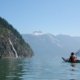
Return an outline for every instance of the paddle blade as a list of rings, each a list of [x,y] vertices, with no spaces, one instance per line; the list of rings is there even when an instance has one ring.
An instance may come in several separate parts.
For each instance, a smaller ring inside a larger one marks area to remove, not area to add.
[[[80,57],[80,51],[79,49],[76,53],[76,55]]]

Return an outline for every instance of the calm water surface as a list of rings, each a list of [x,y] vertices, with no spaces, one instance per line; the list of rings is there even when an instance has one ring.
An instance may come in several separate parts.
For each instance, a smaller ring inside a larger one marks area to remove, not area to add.
[[[53,57],[55,58],[47,57],[35,57],[34,55],[34,57],[30,59],[31,58],[25,59],[1,59],[0,62],[0,80],[80,80],[80,65],[79,63],[75,64],[66,63],[62,61],[61,57]]]

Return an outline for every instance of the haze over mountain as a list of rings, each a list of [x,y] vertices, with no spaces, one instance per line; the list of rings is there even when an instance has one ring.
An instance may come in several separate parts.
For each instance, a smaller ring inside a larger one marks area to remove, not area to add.
[[[56,52],[56,55],[64,54],[67,55],[65,54],[70,54],[70,52],[74,51],[75,52],[80,49],[80,37],[74,37],[66,35],[59,35],[55,36],[52,34],[50,34],[46,33],[46,34],[39,32],[38,32],[31,34],[27,34],[23,35],[23,37],[25,40],[26,41],[30,44],[35,54],[41,55],[42,54],[53,56],[53,55],[56,56],[54,55]]]

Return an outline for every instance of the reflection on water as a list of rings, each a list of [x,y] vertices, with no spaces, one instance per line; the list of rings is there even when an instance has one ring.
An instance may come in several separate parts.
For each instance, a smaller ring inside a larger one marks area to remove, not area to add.
[[[20,60],[12,59],[1,59],[0,62],[0,79],[3,80],[21,80],[21,76],[23,75],[18,73],[24,73],[22,72],[23,66],[18,63],[20,62],[21,64],[21,61]]]
[[[20,80],[18,76],[20,76],[16,73],[21,72],[22,67],[21,66],[18,68],[21,68],[17,70],[18,67],[16,66],[18,66],[16,61],[15,63],[14,61],[16,60],[3,59],[1,59],[0,62],[0,79],[3,80],[8,80],[9,77],[11,80],[14,78],[16,80]],[[17,78],[16,76],[17,74]]]
[[[71,70],[70,75],[71,76],[70,80],[76,80],[75,74],[77,70],[76,69],[76,63],[70,63],[71,67],[71,68],[70,72]]]
[[[77,63],[70,63],[70,67],[68,68],[70,68],[69,73],[70,79],[68,80],[79,80],[80,79],[79,76],[80,75],[79,70],[80,72],[79,68],[79,64]]]
[[[58,57],[58,59],[54,58],[56,59],[50,58],[52,59],[48,59],[42,58],[44,59],[39,58],[39,59],[37,58],[33,58],[35,59],[1,59],[0,62],[0,80],[80,80],[80,71],[79,67],[80,69],[80,64],[72,63],[74,64],[62,62]]]

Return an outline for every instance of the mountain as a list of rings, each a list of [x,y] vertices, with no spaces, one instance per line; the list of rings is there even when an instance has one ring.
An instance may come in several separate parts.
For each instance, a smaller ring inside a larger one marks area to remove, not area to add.
[[[73,51],[76,52],[79,48],[80,50],[80,37],[73,37],[65,35],[59,35],[55,36],[51,34],[46,34],[38,33],[40,34],[37,33],[35,34],[27,34],[23,35],[23,37],[25,40],[26,41],[30,44],[35,53],[35,54],[39,54],[40,55],[44,54],[50,56],[48,55],[53,56],[57,55],[66,54],[64,55],[68,54]]]
[[[26,43],[22,37],[16,29],[15,30],[11,24],[10,24],[4,19],[0,17],[0,57],[26,57],[34,55],[33,54],[33,52],[31,48],[28,43]]]
[[[73,37],[66,35],[57,35],[56,38],[60,40],[60,44],[62,44],[67,51],[71,52],[72,51],[76,51],[80,49],[80,37]]]

